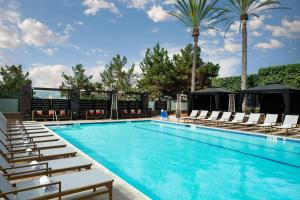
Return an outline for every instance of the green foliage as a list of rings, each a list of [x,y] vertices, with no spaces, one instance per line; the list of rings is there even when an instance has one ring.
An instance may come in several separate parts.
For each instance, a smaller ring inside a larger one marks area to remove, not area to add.
[[[139,81],[139,85],[141,89],[150,93],[150,98],[155,98],[160,97],[164,95],[172,95],[172,88],[174,84],[174,67],[168,56],[168,52],[165,48],[161,48],[159,44],[156,44],[154,48],[151,51],[148,47],[145,56],[143,60],[140,64],[140,67],[142,71],[142,75]]]
[[[95,86],[90,82],[93,77],[92,75],[90,76],[85,75],[85,70],[83,66],[84,65],[78,64],[74,67],[72,67],[73,73],[73,75],[69,76],[64,73],[62,73],[63,80],[61,85],[60,88],[63,89],[83,89],[87,91],[89,91],[95,89]]]
[[[160,97],[167,96],[174,98],[176,97],[176,94],[181,93],[188,94],[190,91],[192,71],[192,58],[193,48],[192,44],[188,44],[185,48],[181,49],[179,54],[175,54],[172,61],[169,59],[167,50],[163,48],[162,49],[158,43],[152,50],[148,49],[144,59],[140,66],[143,72],[139,83],[142,90],[148,91],[152,99]],[[200,47],[197,52],[196,67],[196,81],[195,79],[196,90],[211,86],[212,78],[217,77],[219,69],[219,65],[215,65],[211,63],[204,63],[200,57]]]
[[[261,68],[258,72],[258,81],[259,85],[261,85],[272,82],[279,83],[280,83],[298,88],[300,88],[300,63],[296,64],[294,64],[278,66],[269,67],[265,68]]]
[[[180,93],[188,94],[190,92],[190,88],[191,82],[190,82],[192,74],[192,54],[193,48],[192,44],[188,44],[184,49],[181,49],[179,54],[173,56],[175,79],[176,82],[174,86],[175,86],[173,90],[175,94]],[[199,90],[203,88],[211,86],[211,82],[214,77],[218,76],[219,66],[220,65],[215,65],[212,63],[204,63],[200,57],[200,48],[198,48],[197,54],[196,59],[197,57],[196,64],[196,69],[195,90]]]
[[[135,88],[137,83],[137,75],[134,70],[135,66],[133,64],[126,72],[124,69],[127,63],[127,58],[125,57],[121,57],[119,54],[114,57],[113,57],[111,62],[109,63],[111,64],[106,65],[105,70],[101,73],[100,74],[104,87],[108,88],[122,92],[132,92],[136,90]]]
[[[0,96],[5,97],[18,97],[19,95],[20,87],[25,84],[30,84],[31,80],[28,78],[29,74],[28,72],[24,73],[21,65],[15,66],[17,65],[12,65],[10,66],[5,66],[0,68],[0,77],[1,75],[0,84]]]
[[[264,85],[268,83],[278,83],[290,86],[297,88],[300,88],[300,63],[298,64],[293,64],[280,66],[276,66],[264,68],[259,69],[258,74],[253,75],[249,75],[247,79],[248,87],[247,85],[248,88],[260,85]],[[213,86],[219,87],[223,87],[233,91],[239,91],[240,89],[240,84],[241,80],[240,76],[233,76],[231,77],[219,78],[215,78],[213,81]]]
[[[198,80],[198,84],[196,86],[197,89],[202,89],[207,87],[211,87],[212,86],[212,82],[213,78],[217,77],[220,68],[219,64],[214,64],[210,62],[206,63],[205,63],[200,67],[196,70],[196,80]]]
[[[170,13],[170,14],[177,18],[179,20],[185,25],[193,29],[194,28],[215,28],[215,25],[222,21],[226,18],[222,17],[228,12],[224,9],[216,7],[217,3],[221,0],[214,0],[210,1],[204,0],[176,0],[174,6],[177,9]]]

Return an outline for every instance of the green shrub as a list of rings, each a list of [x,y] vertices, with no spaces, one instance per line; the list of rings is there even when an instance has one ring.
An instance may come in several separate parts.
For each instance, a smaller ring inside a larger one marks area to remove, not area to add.
[[[253,75],[249,75],[247,79],[247,86],[248,88],[253,87],[260,85],[264,85],[268,83],[278,83],[286,85],[297,88],[300,88],[300,63],[296,64],[294,64],[268,67],[259,69],[258,73]],[[241,77],[239,76],[230,76],[232,77],[216,78],[214,79],[212,83],[214,87],[223,87],[229,90],[234,91],[239,91],[240,89]]]

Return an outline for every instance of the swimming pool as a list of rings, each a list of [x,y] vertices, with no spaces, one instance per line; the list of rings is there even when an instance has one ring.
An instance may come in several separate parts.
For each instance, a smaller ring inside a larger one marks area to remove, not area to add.
[[[292,141],[276,140],[264,137],[253,136],[227,131],[204,128],[199,128],[155,121],[144,121],[140,122],[127,122],[69,125],[58,127],[49,127],[55,132],[78,148],[122,178],[148,196],[153,199],[173,200],[200,199],[300,199],[300,143]]]

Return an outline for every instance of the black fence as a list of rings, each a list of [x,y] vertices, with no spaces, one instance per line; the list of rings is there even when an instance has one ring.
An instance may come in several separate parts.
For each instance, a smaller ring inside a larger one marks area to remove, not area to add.
[[[29,84],[22,87],[20,94],[22,103],[20,107],[22,117],[28,119],[32,117],[36,111],[42,111],[43,113],[47,113],[52,110],[57,111],[58,114],[62,110],[72,113],[72,119],[87,119],[87,113],[92,110],[99,110],[104,111],[103,118],[109,118],[111,114],[112,96],[118,93],[113,91],[88,91],[72,90],[52,88],[32,88]],[[122,116],[121,113],[124,110],[140,110],[143,112],[143,116],[148,116],[148,93],[123,93],[117,95],[118,99],[117,103],[118,107],[119,117]]]

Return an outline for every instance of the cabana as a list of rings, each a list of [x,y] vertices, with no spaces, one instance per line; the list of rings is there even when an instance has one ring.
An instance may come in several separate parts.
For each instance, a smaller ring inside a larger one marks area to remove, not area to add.
[[[193,110],[207,110],[211,111],[213,110],[228,111],[230,95],[236,95],[236,93],[228,90],[224,88],[214,87],[210,87],[212,88],[206,88],[198,91],[192,92],[188,95],[188,109],[189,113]],[[234,99],[236,98],[232,98],[230,99]]]
[[[251,88],[241,91],[239,101],[239,106],[246,95],[248,96],[248,106],[253,107],[259,107],[261,113],[284,114],[300,114],[300,90],[294,88],[289,86],[273,83],[268,84]]]

